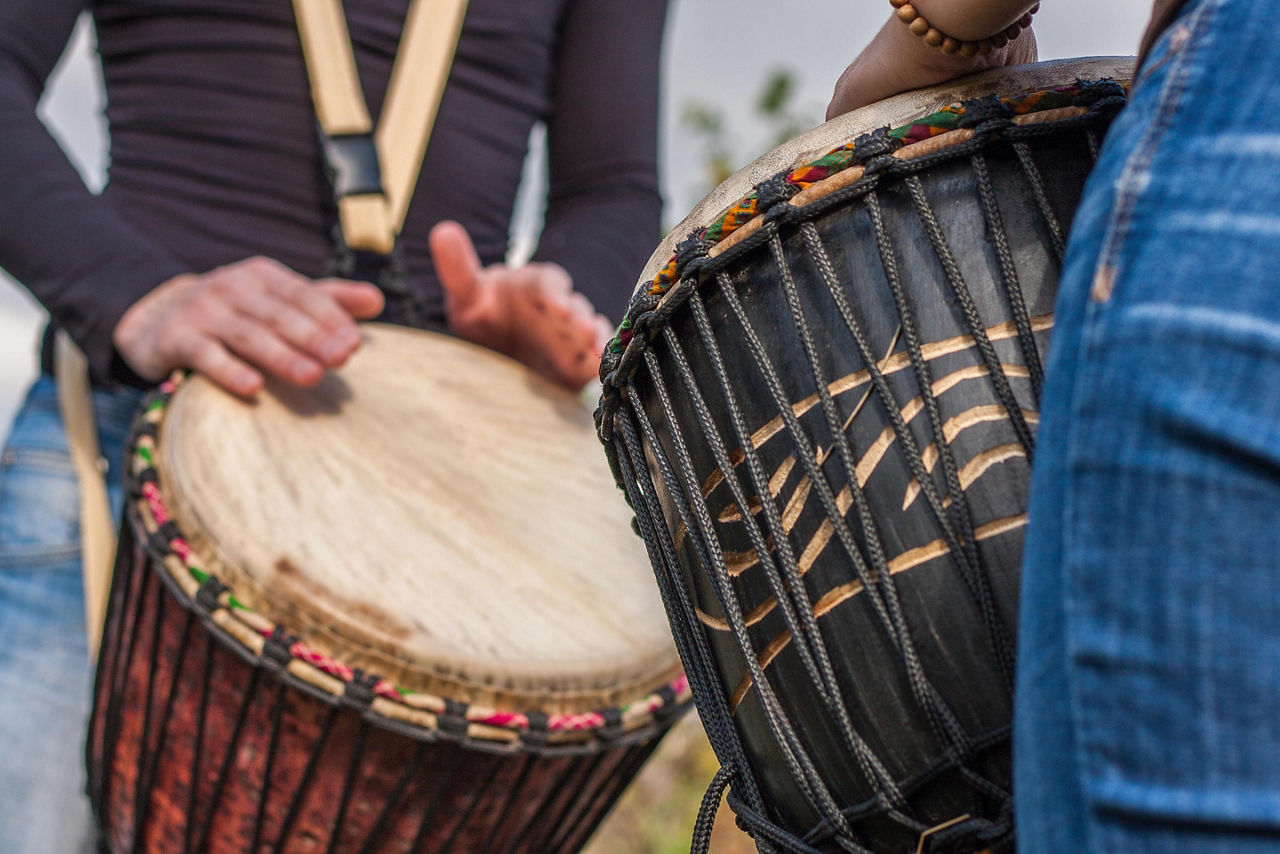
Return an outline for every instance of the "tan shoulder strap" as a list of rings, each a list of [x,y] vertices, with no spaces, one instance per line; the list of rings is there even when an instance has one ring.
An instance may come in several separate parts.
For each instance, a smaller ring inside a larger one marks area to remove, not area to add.
[[[59,405],[72,461],[77,477],[81,526],[81,552],[85,594],[85,616],[90,659],[96,659],[104,621],[116,547],[115,525],[103,472],[99,467],[100,451],[89,381],[87,359],[64,331],[58,330],[55,340],[55,367]]]
[[[382,192],[345,195],[339,197],[339,218],[348,246],[388,254],[404,221],[455,52],[468,0],[411,0],[377,131],[373,136],[381,178]],[[372,134],[372,124],[361,87],[341,0],[293,0],[316,113],[322,129],[330,139]]]

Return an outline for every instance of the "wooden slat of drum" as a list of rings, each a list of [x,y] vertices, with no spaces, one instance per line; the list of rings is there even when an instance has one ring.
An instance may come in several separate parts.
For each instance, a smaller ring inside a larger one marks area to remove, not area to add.
[[[642,543],[631,531],[629,512],[608,471],[586,408],[574,397],[497,354],[441,335],[370,324],[358,354],[311,391],[270,384],[255,404],[244,403],[196,376],[179,388],[161,430],[158,465],[166,498],[198,554],[245,602],[331,655],[413,689],[504,708],[571,712],[636,699],[679,671],[669,632]]]
[[[665,238],[648,261],[636,286],[637,291],[652,279],[674,254],[676,246],[694,231],[712,222],[761,182],[779,173],[812,161],[867,132],[882,127],[897,127],[961,100],[991,94],[1006,96],[1053,86],[1069,85],[1077,79],[1111,78],[1122,81],[1132,79],[1133,57],[1096,57],[1054,61],[988,71],[958,80],[902,94],[838,117],[794,138],[738,171],[705,197]]]

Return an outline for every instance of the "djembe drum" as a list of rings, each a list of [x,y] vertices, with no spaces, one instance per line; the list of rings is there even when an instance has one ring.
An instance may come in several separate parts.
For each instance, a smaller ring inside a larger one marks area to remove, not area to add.
[[[1109,120],[1124,101],[1128,61],[1094,60],[1026,66],[902,96],[835,120],[758,161],[713,193],[655,254],[605,361],[598,428],[646,543],[699,710],[722,767],[694,834],[695,848],[705,849],[718,792],[728,783],[731,804],[762,850],[892,852],[1001,850],[1012,845],[1010,745],[1017,583],[1043,362],[1066,231]]]
[[[198,376],[163,386],[138,421],[130,456],[128,510],[100,661],[89,741],[90,789],[106,848],[114,852],[391,852],[570,851],[579,849],[686,703],[688,693],[647,563],[598,450],[589,414],[577,398],[489,351],[439,335],[366,325],[366,343],[348,364],[310,391],[270,385],[254,405],[235,399]]]

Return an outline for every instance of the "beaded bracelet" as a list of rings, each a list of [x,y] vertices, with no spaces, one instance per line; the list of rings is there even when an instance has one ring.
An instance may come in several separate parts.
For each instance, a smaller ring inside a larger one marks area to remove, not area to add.
[[[985,55],[996,49],[1001,48],[1016,38],[1025,29],[1029,27],[1033,16],[1039,9],[1038,2],[1017,20],[995,35],[979,40],[967,41],[948,36],[929,23],[916,9],[910,0],[889,0],[896,11],[897,18],[907,25],[911,33],[922,38],[927,45],[938,48],[945,54],[959,54],[964,56]]]

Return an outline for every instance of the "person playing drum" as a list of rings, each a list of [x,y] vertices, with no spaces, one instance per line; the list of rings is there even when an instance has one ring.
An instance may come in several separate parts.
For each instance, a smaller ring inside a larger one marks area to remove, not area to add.
[[[1280,632],[1277,508],[1280,504],[1280,232],[1278,171],[1280,99],[1273,84],[1277,3],[1238,0],[1158,0],[1129,103],[1109,132],[1075,219],[1061,281],[1039,429],[1022,578],[1014,747],[1018,851],[1233,852],[1274,851],[1280,842]],[[1026,0],[894,0],[892,18],[840,78],[828,113],[835,116],[897,92],[949,79],[981,68],[1030,60],[1035,53]]]
[[[0,99],[6,118],[1,161],[0,264],[30,290],[88,357],[108,480],[119,511],[121,445],[141,389],[182,367],[199,371],[239,396],[253,398],[268,379],[312,387],[360,347],[359,319],[406,320],[401,308],[361,275],[334,276],[334,199],[324,176],[303,55],[289,4],[214,0],[156,5],[113,0],[93,5],[112,143],[111,179],[100,196],[88,192],[34,112],[40,92],[85,5],[79,0],[24,2],[0,12]],[[420,324],[491,347],[576,390],[595,375],[601,345],[660,224],[656,168],[657,62],[667,2],[472,0],[397,250]],[[89,688],[77,551],[75,495],[52,378],[52,337],[46,334],[44,368],[17,417],[0,469],[0,731],[7,750],[0,764],[0,849],[9,852],[71,852],[89,844],[80,749]],[[539,248],[530,264],[508,268],[502,261],[530,129],[539,120],[547,122],[551,194]],[[370,113],[379,115],[407,3],[348,0],[345,12]]]

